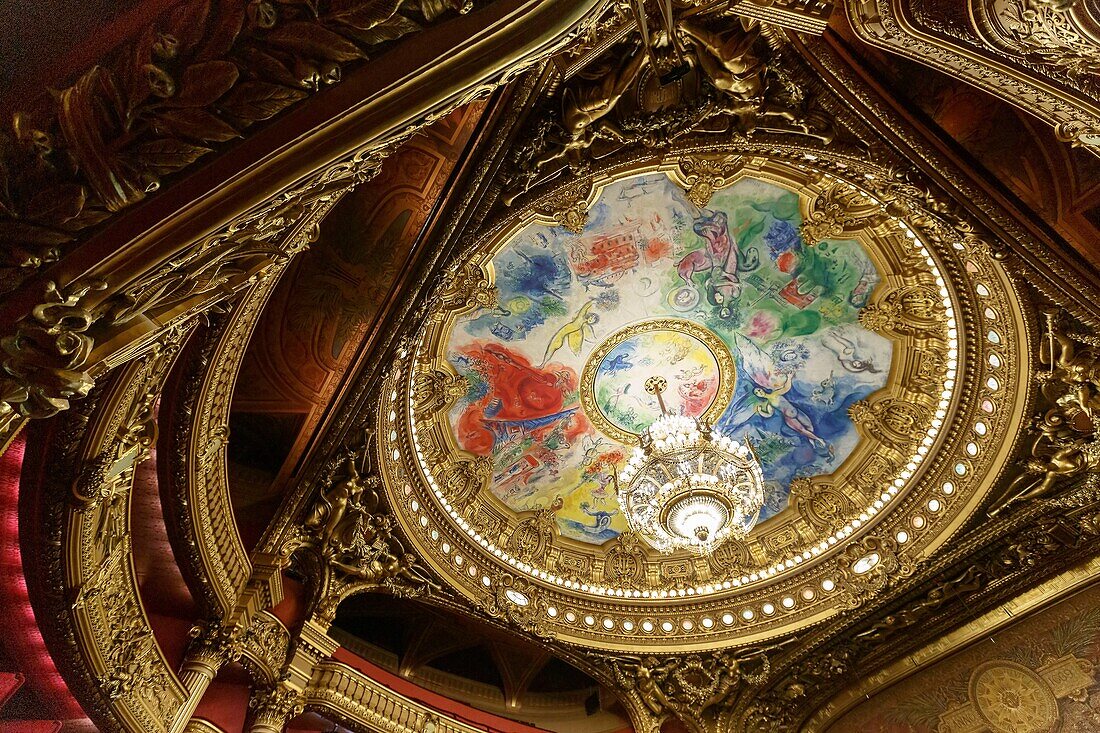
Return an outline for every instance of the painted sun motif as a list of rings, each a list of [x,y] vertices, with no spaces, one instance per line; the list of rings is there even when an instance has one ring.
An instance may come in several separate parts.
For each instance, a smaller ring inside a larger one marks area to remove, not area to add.
[[[492,492],[514,512],[554,506],[563,536],[599,545],[627,528],[617,504],[612,477],[626,457],[632,438],[656,415],[657,405],[643,390],[644,379],[656,372],[670,381],[669,404],[673,411],[703,416],[734,437],[751,439],[761,458],[769,491],[763,519],[784,509],[793,478],[833,473],[860,441],[848,414],[848,406],[886,385],[892,357],[891,342],[860,327],[857,316],[879,282],[878,272],[859,242],[829,239],[810,248],[801,240],[799,195],[766,181],[747,179],[716,193],[706,209],[697,208],[662,172],[623,179],[608,185],[590,211],[588,224],[578,236],[560,227],[532,224],[517,232],[494,253],[491,267],[499,305],[457,319],[445,345],[451,366],[469,383],[467,395],[450,412],[452,435],[460,448],[493,461]],[[651,328],[659,320],[680,323],[680,328]]]

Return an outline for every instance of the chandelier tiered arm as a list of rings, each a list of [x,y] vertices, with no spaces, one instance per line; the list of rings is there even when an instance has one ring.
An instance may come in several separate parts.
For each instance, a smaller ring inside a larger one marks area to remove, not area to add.
[[[668,383],[662,377],[652,377],[646,381],[646,391],[657,397],[662,413],[640,437],[641,446],[636,448],[619,477],[619,503],[632,530],[646,539],[655,549],[666,554],[682,549],[706,555],[730,538],[745,538],[758,521],[765,494],[760,463],[751,445],[738,442],[702,421],[686,416],[669,414],[661,396]]]

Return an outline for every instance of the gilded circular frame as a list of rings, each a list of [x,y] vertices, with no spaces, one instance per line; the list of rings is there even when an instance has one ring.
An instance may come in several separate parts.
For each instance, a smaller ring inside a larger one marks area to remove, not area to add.
[[[827,539],[762,563],[755,546],[727,546],[728,567],[684,557],[656,558],[625,535],[586,554],[558,536],[539,557],[516,558],[504,550],[509,537],[535,518],[506,519],[477,485],[472,501],[464,501],[452,491],[479,473],[477,457],[458,452],[432,416],[413,404],[412,385],[427,378],[452,384],[456,375],[436,357],[448,318],[486,303],[492,272],[474,257],[455,272],[418,342],[400,353],[378,412],[383,472],[399,520],[417,553],[474,605],[534,633],[604,650],[629,650],[642,641],[653,650],[682,651],[754,643],[811,624],[866,600],[944,544],[978,507],[1010,456],[1029,396],[1031,368],[1026,336],[1031,321],[1002,266],[981,243],[935,214],[920,197],[898,198],[875,182],[891,178],[872,164],[852,161],[817,172],[772,158],[749,158],[723,182],[731,186],[744,176],[764,178],[801,193],[804,221],[810,214],[808,199],[827,195],[830,186],[847,186],[892,215],[874,231],[893,242],[884,281],[872,296],[871,322],[881,325],[929,292],[941,294],[948,314],[963,313],[951,327],[940,313],[941,336],[894,334],[909,345],[895,360],[908,374],[943,380],[951,395],[930,410],[928,424],[935,428],[915,445],[914,458],[892,479],[871,486],[865,508],[853,507],[838,518],[839,529]],[[692,183],[676,159],[634,163],[600,174],[589,203],[605,182],[641,170],[662,170],[689,189]],[[893,407],[924,398],[904,388],[870,404],[869,425],[888,428],[898,421],[882,417]],[[492,242],[541,215],[529,211],[499,223],[478,239]],[[896,452],[877,438],[866,443],[865,459],[896,461]],[[612,567],[642,568],[642,572],[611,587],[602,581]],[[787,524],[798,538],[807,526],[804,509],[791,507]],[[814,480],[806,492],[848,491],[849,484]],[[924,262],[935,268],[929,275],[906,276]],[[509,588],[529,601],[523,607],[508,600]],[[880,559],[869,573],[861,560],[873,553]],[[942,357],[949,343],[959,356]],[[857,477],[867,482],[867,471],[860,467]],[[456,297],[456,285],[470,297]],[[620,562],[625,553],[638,562]]]
[[[597,372],[606,357],[623,343],[633,337],[657,331],[670,331],[684,333],[703,344],[713,356],[717,365],[719,384],[714,400],[699,418],[710,423],[725,410],[732,398],[736,381],[736,369],[733,357],[728,348],[717,335],[708,329],[686,319],[672,318],[656,318],[625,326],[607,337],[589,356],[580,377],[580,398],[581,408],[597,430],[627,446],[639,443],[638,435],[621,428],[605,416],[596,399]]]

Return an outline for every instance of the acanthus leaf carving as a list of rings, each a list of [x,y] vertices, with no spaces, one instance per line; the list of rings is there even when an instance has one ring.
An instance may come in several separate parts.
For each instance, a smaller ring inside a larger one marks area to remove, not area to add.
[[[466,395],[469,386],[466,380],[457,375],[437,369],[427,369],[415,373],[412,379],[411,390],[414,414],[417,420],[423,420],[443,410],[447,409],[457,400]]]
[[[275,117],[317,91],[342,80],[344,67],[367,57],[380,47],[421,29],[447,13],[466,13],[472,3],[455,0],[406,0],[390,3],[358,2],[282,3],[259,0],[247,4],[247,14],[239,8],[190,0],[165,13],[154,26],[101,61],[30,112],[16,112],[9,133],[0,133],[0,167],[6,183],[0,206],[0,234],[14,245],[3,260],[0,292],[8,292],[86,230],[159,190],[165,177],[182,170],[257,123]]]
[[[540,566],[545,566],[548,553],[559,533],[555,510],[541,508],[535,510],[532,516],[521,520],[509,535],[505,546],[511,555],[524,562],[528,562]]]
[[[827,239],[843,239],[850,238],[860,230],[876,226],[886,220],[886,214],[882,206],[872,202],[856,189],[845,182],[836,181],[813,199],[808,215],[801,224],[801,233],[805,242],[811,246]]]

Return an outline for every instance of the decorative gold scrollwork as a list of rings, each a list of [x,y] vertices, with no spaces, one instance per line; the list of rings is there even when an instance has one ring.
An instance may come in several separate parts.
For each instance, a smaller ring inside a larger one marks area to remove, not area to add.
[[[632,531],[627,531],[620,534],[615,542],[607,552],[604,564],[604,580],[617,585],[640,588],[645,583],[647,562],[646,554],[640,539]]]
[[[715,191],[725,186],[743,166],[742,157],[733,155],[716,158],[686,157],[681,159],[678,165],[681,176],[689,186],[687,196],[690,201],[700,208],[706,207]]]
[[[903,285],[889,291],[877,301],[865,307],[860,313],[859,320],[861,325],[871,331],[908,335],[922,339],[944,339],[947,329],[942,299],[930,284]]]
[[[849,238],[859,231],[866,228],[876,226],[886,220],[887,215],[881,206],[871,201],[856,189],[847,183],[836,181],[815,198],[811,203],[808,215],[801,224],[801,233],[804,241],[811,246],[827,239]]]
[[[507,540],[506,547],[513,556],[522,561],[532,563],[541,567],[545,566],[547,555],[559,533],[555,511],[548,509],[537,509],[532,516],[520,521],[512,531]]]

